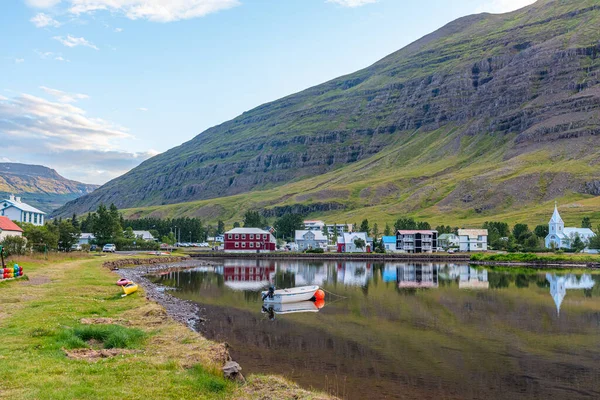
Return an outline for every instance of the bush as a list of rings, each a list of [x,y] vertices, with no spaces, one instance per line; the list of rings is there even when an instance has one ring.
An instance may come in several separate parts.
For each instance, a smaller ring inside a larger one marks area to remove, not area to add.
[[[324,249],[320,248],[315,248],[317,249],[309,249],[305,251],[305,253],[312,254],[322,254],[324,253]]]
[[[27,241],[25,238],[18,236],[8,236],[0,243],[3,247],[6,256],[11,256],[26,255],[26,250]]]

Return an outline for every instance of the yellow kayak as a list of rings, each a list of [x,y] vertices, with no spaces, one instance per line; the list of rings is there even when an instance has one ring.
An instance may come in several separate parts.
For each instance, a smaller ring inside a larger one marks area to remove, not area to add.
[[[125,294],[128,295],[133,293],[137,291],[138,289],[138,285],[134,283],[130,283],[130,284],[123,286],[122,287]]]

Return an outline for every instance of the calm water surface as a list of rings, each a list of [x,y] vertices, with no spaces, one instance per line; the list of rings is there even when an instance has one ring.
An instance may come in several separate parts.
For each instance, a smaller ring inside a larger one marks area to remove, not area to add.
[[[466,265],[388,263],[224,260],[219,267],[201,267],[156,277],[157,282],[177,289],[175,295],[201,304],[201,317],[208,319],[198,328],[208,338],[229,343],[232,357],[242,365],[245,373],[281,374],[308,388],[314,388],[350,399],[393,399],[397,398],[448,399],[600,399],[600,275],[563,272],[559,274],[522,269],[509,272],[493,269],[477,269]],[[288,310],[274,310],[274,320],[263,310],[259,292],[271,282],[279,288],[318,284],[328,292],[325,304],[320,310],[311,303]]]

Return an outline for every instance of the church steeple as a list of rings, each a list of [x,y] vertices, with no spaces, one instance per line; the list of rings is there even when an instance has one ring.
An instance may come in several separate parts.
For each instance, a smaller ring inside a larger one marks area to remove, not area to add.
[[[560,215],[558,210],[557,203],[555,203],[555,207],[554,212],[551,219],[549,223],[549,230],[550,234],[562,234],[564,230],[564,223]]]

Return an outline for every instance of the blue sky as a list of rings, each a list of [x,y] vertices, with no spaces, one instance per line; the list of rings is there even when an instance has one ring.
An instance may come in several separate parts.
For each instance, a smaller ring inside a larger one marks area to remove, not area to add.
[[[479,12],[505,12],[530,4],[534,0],[429,0],[421,2],[398,0],[3,0],[0,12],[0,160],[48,165],[66,177],[88,183],[103,183],[125,172],[151,156],[187,141],[211,126],[221,123],[261,104],[365,67],[458,17]]]

